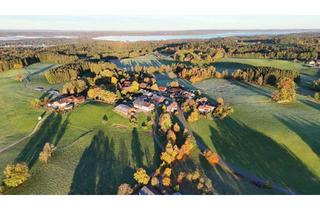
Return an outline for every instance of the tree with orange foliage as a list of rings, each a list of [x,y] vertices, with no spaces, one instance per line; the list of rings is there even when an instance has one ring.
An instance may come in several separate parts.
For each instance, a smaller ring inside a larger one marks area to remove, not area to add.
[[[220,160],[219,156],[215,153],[214,153],[210,150],[205,150],[203,154],[206,159],[207,159],[209,163],[214,165],[218,164]]]

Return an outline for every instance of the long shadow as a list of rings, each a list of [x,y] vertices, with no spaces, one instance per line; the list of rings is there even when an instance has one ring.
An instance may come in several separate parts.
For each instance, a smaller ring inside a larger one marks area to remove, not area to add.
[[[319,140],[320,132],[320,121],[317,123],[305,119],[289,117],[285,117],[275,116],[278,120],[288,127],[289,129],[295,133],[307,144],[308,144],[311,149],[319,156],[320,154],[320,138]]]
[[[30,168],[34,165],[38,158],[41,151],[46,142],[57,144],[62,136],[65,129],[63,129],[59,131],[59,127],[62,121],[62,116],[59,114],[55,114],[51,113],[46,119],[36,133],[32,136],[28,142],[19,154],[15,160],[15,162],[26,162]],[[56,138],[57,136],[60,138]]]
[[[61,140],[63,136],[64,135],[67,128],[69,124],[69,114],[67,117],[59,128],[56,133],[56,135],[53,141],[52,142],[53,144],[57,146]]]
[[[90,145],[85,149],[75,170],[69,194],[93,195],[98,194],[117,194],[117,188],[120,184],[125,182],[130,184],[134,183],[132,176],[134,169],[130,167],[130,163],[128,157],[128,151],[124,141],[120,139],[123,143],[120,143],[119,153],[115,155],[115,146],[114,141],[109,139],[101,130],[94,136]]]
[[[320,104],[318,103],[313,102],[308,100],[298,100],[301,102],[306,105],[319,111],[320,111]]]
[[[210,129],[212,142],[217,152],[225,161],[246,171],[254,175],[278,184],[279,185],[292,190],[298,194],[315,194],[320,193],[320,183],[319,178],[314,175],[309,170],[300,160],[283,146],[278,144],[271,138],[249,127],[230,118],[227,118],[223,121],[216,121],[219,131],[212,127]]]
[[[132,158],[135,162],[135,166],[138,168],[143,167],[143,158],[145,154],[144,153],[142,150],[142,146],[140,141],[138,132],[136,128],[133,128],[132,133],[131,149],[132,151]]]
[[[212,65],[220,71],[223,70],[231,70],[231,72],[237,69],[240,69],[253,68],[254,66],[248,64],[244,64],[232,62],[217,62]]]
[[[239,81],[235,81],[235,79],[232,83],[239,86],[244,88],[250,91],[252,91],[256,93],[264,96],[269,97],[271,96],[271,93],[270,92],[263,89],[264,88],[259,88],[253,85],[248,83],[244,83]]]

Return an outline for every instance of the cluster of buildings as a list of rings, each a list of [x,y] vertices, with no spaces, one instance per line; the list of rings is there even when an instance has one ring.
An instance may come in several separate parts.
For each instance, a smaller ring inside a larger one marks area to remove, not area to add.
[[[59,96],[52,100],[47,104],[47,108],[50,109],[58,111],[67,111],[71,110],[77,105],[84,103],[86,99],[85,98],[84,96],[76,96],[70,95],[72,96]]]
[[[313,61],[309,61],[308,64],[309,66],[314,67],[320,67],[320,60],[311,60]]]
[[[150,112],[154,110],[158,106],[165,107],[168,112],[175,112],[178,108],[178,103],[182,102],[189,99],[195,99],[195,92],[192,90],[186,90],[183,86],[175,87],[171,87],[159,86],[157,91],[146,89],[141,89],[139,94],[133,95],[132,100],[130,101],[122,101],[116,105],[114,110],[119,113],[125,116],[129,117],[132,113],[139,112]],[[214,111],[214,106],[210,105],[207,99],[205,97],[196,100],[198,105],[199,112],[203,114]],[[134,108],[135,112],[132,112]]]

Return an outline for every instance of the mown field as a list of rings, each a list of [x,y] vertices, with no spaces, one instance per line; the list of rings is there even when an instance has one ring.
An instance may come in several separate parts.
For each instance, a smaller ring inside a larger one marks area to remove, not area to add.
[[[96,103],[88,103],[80,106],[68,114],[61,115],[46,113],[47,117],[33,135],[25,140],[0,154],[0,172],[8,163],[24,161],[28,163],[31,168],[32,177],[24,184],[16,189],[7,191],[8,194],[115,194],[119,184],[125,182],[133,184],[133,173],[136,168],[143,167],[147,169],[149,173],[159,164],[159,146],[153,141],[151,129],[134,128],[129,124],[127,119],[113,112],[113,106]],[[196,137],[210,148],[215,151],[228,163],[250,174],[271,182],[300,194],[320,194],[320,138],[320,104],[315,103],[309,96],[300,94],[296,103],[288,105],[275,104],[270,101],[270,94],[274,91],[273,87],[262,87],[224,80],[210,79],[194,85],[209,96],[214,98],[221,96],[234,107],[235,113],[224,120],[201,120],[190,125]],[[37,123],[37,118],[44,111],[31,108],[30,101],[34,98],[41,97],[41,93],[33,90],[36,86],[61,88],[61,85],[50,86],[43,77],[43,73],[50,64],[34,64],[27,69],[31,72],[35,72],[27,86],[14,80],[16,74],[24,70],[18,70],[8,71],[0,75],[0,121],[3,125],[0,129],[0,149],[5,147],[28,135]],[[227,172],[223,168],[210,166],[202,157],[199,150],[195,148],[190,159],[180,166],[192,170],[199,167],[213,182],[215,194],[280,194],[276,190],[259,188],[248,182]],[[47,166],[40,164],[38,160],[38,155],[46,141],[57,145],[57,150]],[[126,66],[137,65],[158,65],[162,64],[153,56],[148,56],[121,61]],[[165,74],[156,76],[161,84],[165,84],[170,80]],[[146,120],[146,116],[142,114],[138,117],[139,125]],[[108,117],[108,123],[102,124],[102,118],[105,113]],[[229,61],[229,65],[223,64],[228,67],[242,64]],[[275,61],[271,65],[278,65],[279,61]],[[185,86],[192,86],[186,81]],[[223,59],[218,64],[222,62],[227,61]]]
[[[150,128],[144,129],[139,126],[135,128],[130,125],[127,119],[113,112],[113,106],[96,103],[88,103],[82,105],[69,114],[47,114],[39,129],[30,137],[0,154],[0,172],[4,169],[5,165],[14,162],[27,162],[31,169],[32,177],[24,184],[16,189],[7,191],[8,194],[116,194],[118,185],[124,182],[133,183],[133,172],[138,167],[145,167],[150,172],[158,163],[155,157],[155,146]],[[14,110],[11,115],[7,115],[0,121],[6,123],[0,130],[2,148],[29,134],[37,122],[37,117],[44,111],[31,108],[29,101],[42,95],[30,88],[24,88],[24,84],[14,81],[15,74],[21,70],[4,72],[0,77],[7,83],[0,83],[2,92],[1,97],[5,98],[6,106],[1,111],[1,117],[7,112]],[[57,150],[47,167],[38,162],[38,155],[47,141],[57,145]],[[36,73],[31,81],[32,86],[49,87],[44,78]],[[142,123],[147,117],[143,114],[138,114],[138,126]],[[103,115],[108,115],[108,122],[103,125],[102,120]],[[34,68],[42,66],[42,65],[34,66]],[[14,95],[14,99],[8,100]]]

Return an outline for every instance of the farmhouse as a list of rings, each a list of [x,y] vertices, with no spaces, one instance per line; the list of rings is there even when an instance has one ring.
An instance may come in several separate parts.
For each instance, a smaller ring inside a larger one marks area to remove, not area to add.
[[[124,104],[121,104],[117,105],[114,109],[114,111],[118,113],[127,117],[131,115],[135,114],[135,109]]]
[[[64,97],[59,100],[61,102],[69,103],[73,103],[77,105],[78,104],[84,103],[85,101],[85,97],[83,96],[77,96],[79,97],[73,96],[66,96],[68,97]]]
[[[159,103],[161,103],[166,99],[162,96],[160,96],[156,94],[153,94],[153,96],[151,98],[154,102],[158,104]]]
[[[209,105],[200,105],[198,108],[199,112],[202,113],[208,113],[213,111],[214,109],[214,107]]]
[[[189,99],[193,99],[195,96],[195,94],[191,92],[187,91],[183,91],[182,95],[186,98]]]
[[[166,87],[162,86],[158,86],[159,91],[162,92],[164,92],[168,89]]]
[[[80,96],[76,97],[77,96],[66,96],[68,97],[63,97],[56,100],[48,103],[47,106],[56,110],[65,110],[65,111],[73,109],[74,106],[85,102],[85,98],[84,96]]]
[[[147,102],[140,98],[138,98],[134,100],[133,104],[135,108],[144,112],[149,112],[153,110],[154,110],[155,107],[154,104]]]

